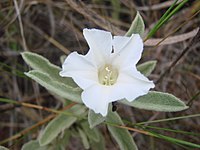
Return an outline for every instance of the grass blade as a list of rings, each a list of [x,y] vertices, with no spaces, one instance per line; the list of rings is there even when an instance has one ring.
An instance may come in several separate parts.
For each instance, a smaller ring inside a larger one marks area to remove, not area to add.
[[[195,115],[191,115],[176,117],[164,119],[155,120],[151,121],[142,122],[134,124],[135,125],[140,125],[154,123],[164,122],[168,121],[172,121],[181,119],[190,118],[196,117],[200,117],[200,114],[193,114]]]
[[[163,135],[152,132],[151,131],[152,136],[163,139],[167,141],[180,144],[188,146],[195,148],[200,148],[200,145],[198,144],[193,143],[178,139]]]
[[[188,0],[184,0],[180,3],[174,8],[174,7],[176,4],[178,0],[176,0],[165,13],[156,24],[151,30],[148,34],[144,41],[145,41],[155,34],[155,31],[156,33],[158,29],[172,17],[185,3],[189,1]]]

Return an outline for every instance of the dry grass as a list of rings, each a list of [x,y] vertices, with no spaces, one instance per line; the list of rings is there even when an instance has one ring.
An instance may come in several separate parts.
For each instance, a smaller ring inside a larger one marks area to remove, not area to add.
[[[38,53],[46,57],[54,64],[61,65],[60,60],[60,56],[64,54],[68,54],[72,51],[76,51],[85,54],[88,48],[82,34],[82,28],[98,28],[111,31],[113,34],[122,35],[126,32],[134,17],[136,10],[140,10],[146,25],[146,32],[148,32],[169,6],[172,1],[151,0],[147,1],[116,0],[114,4],[108,0],[103,1],[97,0],[78,1],[70,0],[11,0],[1,0],[0,5],[0,97],[13,99],[17,101],[24,101],[33,103],[40,105],[57,109],[61,104],[57,98],[51,95],[43,88],[36,83],[24,77],[21,73],[29,69],[20,56],[20,52],[27,50]],[[123,118],[133,122],[137,122],[199,113],[200,103],[200,97],[193,98],[200,90],[200,43],[198,42],[192,46],[188,52],[171,68],[171,71],[166,73],[162,80],[157,83],[155,89],[161,91],[171,93],[180,98],[186,103],[190,103],[190,108],[185,111],[174,113],[168,113],[148,111],[129,108],[120,105],[118,110]],[[195,34],[193,30],[197,29],[200,23],[199,15],[192,17],[200,8],[200,2],[198,0],[191,1],[172,18],[172,20],[162,27],[151,40],[147,41],[144,54],[141,62],[148,60],[157,60],[158,62],[156,69],[150,77],[155,81],[159,79],[161,75],[177,58],[188,45],[192,38]],[[12,136],[22,130],[40,121],[46,117],[48,113],[44,111],[21,107],[14,106],[10,104],[0,103],[0,110],[1,114],[0,121],[0,141]],[[157,149],[162,150],[177,149],[183,149],[173,144],[169,144],[165,141],[142,135],[137,133],[132,133],[140,149]],[[157,123],[156,126],[180,130],[191,131],[195,133],[200,133],[200,119],[198,118],[162,123]],[[20,149],[21,145],[31,139],[37,138],[41,125],[35,132],[28,134],[21,140],[11,140],[6,145],[13,149]],[[171,132],[163,132],[173,137],[200,144],[199,138],[192,136],[184,136]],[[118,149],[111,139],[106,130],[102,131],[108,141],[107,144],[108,149]],[[69,145],[68,149],[81,149],[76,143],[80,143],[79,139],[73,139]],[[166,37],[171,32],[171,36],[159,45],[155,46],[160,39]],[[180,25],[181,28],[174,32]]]

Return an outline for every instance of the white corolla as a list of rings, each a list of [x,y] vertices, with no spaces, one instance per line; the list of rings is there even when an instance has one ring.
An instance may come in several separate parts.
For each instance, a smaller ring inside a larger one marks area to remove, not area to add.
[[[154,83],[150,81],[142,74],[136,69],[136,64],[140,59],[142,54],[143,48],[143,42],[139,34],[134,34],[130,37],[120,36],[112,36],[110,32],[94,29],[84,29],[83,34],[89,46],[89,52],[85,55],[81,55],[76,52],[71,53],[65,60],[60,73],[61,77],[72,77],[73,79],[83,90],[81,97],[83,102],[88,108],[92,109],[95,113],[99,113],[106,117],[109,103],[126,98],[130,102],[137,98],[137,97],[148,93],[149,89],[154,87]]]

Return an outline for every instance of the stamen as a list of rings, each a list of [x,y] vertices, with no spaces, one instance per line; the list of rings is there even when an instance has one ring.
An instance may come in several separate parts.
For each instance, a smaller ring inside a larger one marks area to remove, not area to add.
[[[105,85],[110,86],[116,83],[118,76],[118,71],[115,67],[114,69],[111,65],[105,65],[105,66],[100,68],[98,73],[99,81],[101,84]]]

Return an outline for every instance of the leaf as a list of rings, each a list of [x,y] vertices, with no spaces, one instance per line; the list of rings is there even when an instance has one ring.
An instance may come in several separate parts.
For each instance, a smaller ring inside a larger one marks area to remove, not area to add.
[[[157,61],[148,61],[146,62],[141,64],[137,66],[138,71],[140,71],[143,75],[148,76],[149,76],[154,69],[156,65]]]
[[[96,142],[98,142],[100,139],[98,132],[96,128],[91,129],[89,126],[89,124],[86,120],[85,122],[83,122],[82,121],[81,126],[83,130],[86,134],[90,140],[92,140]]]
[[[27,143],[26,143],[22,146],[22,150],[50,150],[54,150],[49,148],[51,147],[47,146],[40,146],[39,142],[36,140],[32,140],[30,141]]]
[[[41,85],[43,86],[48,90],[54,93],[59,96],[75,102],[82,103],[81,99],[81,95],[80,97],[82,91],[78,88],[73,88],[69,86],[66,85],[66,84],[55,81],[50,78],[49,75],[46,74],[42,72],[36,70],[32,70],[27,73],[25,73],[27,76],[31,78],[37,82]]]
[[[0,150],[10,150],[8,148],[1,146],[0,145]]]
[[[88,115],[88,121],[91,129],[92,128],[93,128],[103,122],[106,118],[104,117],[100,114],[96,114],[94,111],[90,109]]]
[[[35,53],[29,52],[25,52],[21,53],[22,57],[27,64],[31,66],[34,70],[37,70],[48,75],[49,75],[50,78],[55,81],[66,84],[67,85],[74,87],[78,87],[74,81],[73,82],[72,78],[65,77],[61,77],[59,74],[59,73],[61,70],[61,68],[49,62],[49,60],[48,60],[42,56]]]
[[[130,106],[142,109],[158,111],[170,112],[174,112],[184,110],[188,108],[188,106],[186,106],[184,102],[183,102],[179,99],[171,94],[154,91],[152,91],[147,94],[139,97],[134,100],[135,101],[129,102],[126,100],[122,100],[121,102]]]
[[[124,129],[116,127],[116,125],[123,125],[123,123],[119,115],[115,112],[110,111],[107,116],[106,120],[108,128],[109,131],[118,144],[121,150],[137,150],[137,147],[131,135],[128,131],[127,129]]]
[[[105,141],[103,135],[101,134],[102,133],[97,130],[99,137],[99,141],[98,142],[92,141],[91,142],[91,149],[94,150],[105,150],[106,149],[105,146]]]
[[[65,150],[66,148],[66,147],[70,141],[71,131],[70,129],[65,129],[65,130],[61,132],[57,138],[48,145],[51,145],[53,149],[54,150]]]
[[[70,127],[77,119],[76,117],[72,116],[67,116],[63,114],[60,114],[47,125],[39,139],[39,142],[41,146],[44,146],[50,143],[57,137],[60,132]],[[85,110],[85,107],[77,104],[78,105],[73,106],[70,112],[74,112],[74,114],[79,115],[83,114]],[[66,111],[69,112],[69,110]]]
[[[65,129],[70,127],[77,119],[74,117],[67,116],[63,115],[59,115],[61,116],[56,117],[53,121],[48,124],[43,133],[40,139],[39,140],[41,146],[44,146],[50,143],[57,137],[59,133]]]
[[[80,136],[85,149],[89,149],[90,147],[90,145],[86,135],[83,131],[83,129],[82,131],[79,127],[78,130]]]
[[[126,36],[131,36],[133,34],[140,34],[141,37],[144,32],[145,28],[144,22],[138,10],[137,13],[129,29],[126,34]]]
[[[22,150],[65,150],[65,148],[69,140],[70,134],[71,136],[70,131],[65,130],[64,132],[66,133],[61,134],[61,136],[57,139],[53,141],[49,144],[44,146],[40,146],[40,144],[38,140],[32,140],[27,143],[26,143],[22,146]]]

